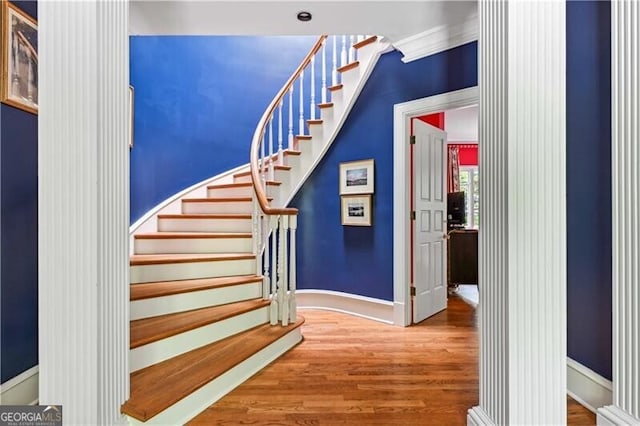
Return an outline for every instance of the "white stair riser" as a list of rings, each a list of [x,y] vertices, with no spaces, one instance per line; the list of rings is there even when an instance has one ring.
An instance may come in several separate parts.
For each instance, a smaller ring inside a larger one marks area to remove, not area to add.
[[[268,321],[268,307],[265,307],[210,324],[130,350],[129,360],[131,373],[141,369],[222,339],[265,323]]]
[[[252,228],[251,219],[213,219],[201,218],[177,219],[161,218],[158,222],[158,230],[161,232],[252,232]]]
[[[234,183],[243,183],[252,182],[251,175],[247,175],[238,176],[234,176]]]
[[[182,209],[183,214],[243,214],[252,213],[252,202],[248,201],[244,201],[236,202],[238,201],[222,202],[184,202],[183,200]]]
[[[221,198],[232,197],[251,197],[253,193],[253,186],[243,186],[241,187],[234,187],[212,188],[207,188],[207,197],[217,197]]]
[[[144,423],[132,418],[128,418],[131,425],[170,425],[185,424],[221,398],[300,342],[302,338],[300,326],[222,375],[210,382]]]
[[[169,239],[135,239],[134,246],[134,254],[168,254],[187,253],[191,254],[204,253],[251,253],[253,249],[252,238],[188,238],[182,239],[173,238]]]
[[[171,295],[153,298],[131,301],[130,304],[130,319],[134,320],[180,312],[241,301],[262,297],[262,281],[257,281],[244,284]]]
[[[313,137],[312,141],[319,141],[323,140],[322,138],[324,131],[325,126],[325,122],[323,121],[324,122],[320,125],[316,125],[310,126],[309,131],[309,135]]]
[[[132,284],[147,282],[167,281],[229,276],[248,275],[255,274],[256,270],[256,263],[255,259],[240,259],[233,260],[179,263],[147,265],[135,265],[130,267],[130,278]]]

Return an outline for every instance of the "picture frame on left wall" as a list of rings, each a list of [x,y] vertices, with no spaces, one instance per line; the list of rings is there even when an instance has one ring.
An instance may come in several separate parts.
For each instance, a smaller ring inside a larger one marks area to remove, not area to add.
[[[2,62],[0,96],[3,103],[16,107],[34,114],[38,114],[38,46],[37,21],[8,1],[3,0],[1,9],[2,49]]]

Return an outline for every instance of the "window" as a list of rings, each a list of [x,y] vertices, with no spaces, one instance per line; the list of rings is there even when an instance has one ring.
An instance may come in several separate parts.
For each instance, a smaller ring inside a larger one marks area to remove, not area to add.
[[[466,216],[467,221],[466,226],[470,228],[478,229],[479,223],[479,181],[478,166],[460,166],[460,190],[465,192]]]

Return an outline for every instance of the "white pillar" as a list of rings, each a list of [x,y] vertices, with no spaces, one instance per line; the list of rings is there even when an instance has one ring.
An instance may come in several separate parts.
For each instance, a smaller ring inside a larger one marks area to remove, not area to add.
[[[129,292],[128,263],[129,191],[128,146],[128,2],[124,0],[104,1],[87,0],[80,2],[56,2],[42,1],[38,3],[39,34],[39,227],[39,399],[41,404],[62,404],[65,424],[115,424],[124,422],[119,409],[129,394],[128,352],[129,348],[128,299]]]
[[[638,123],[640,119],[640,21],[640,6],[636,0],[611,1],[612,71],[612,209],[613,228],[612,233],[613,333],[613,405],[598,409],[597,425],[640,425],[640,220],[640,175],[637,168],[640,163],[640,128]]]
[[[480,405],[469,410],[468,421],[470,425],[562,424],[566,423],[566,250],[565,149],[566,145],[565,58],[565,3],[561,0],[540,2],[515,0],[505,1],[481,0],[479,4],[480,33],[479,40],[480,133],[481,212],[480,247]]]

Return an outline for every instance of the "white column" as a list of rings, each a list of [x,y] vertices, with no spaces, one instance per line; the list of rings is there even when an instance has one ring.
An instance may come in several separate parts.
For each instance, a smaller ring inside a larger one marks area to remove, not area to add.
[[[634,0],[611,1],[612,71],[612,215],[613,222],[612,255],[613,314],[613,405],[598,409],[598,425],[640,425],[640,234],[640,175],[637,168],[640,163],[640,128],[638,123],[640,116],[640,36],[638,28],[640,24],[640,5]]]
[[[565,148],[566,144],[565,57],[565,2],[560,0],[540,2],[513,0],[502,2],[481,0],[479,4],[480,33],[479,46],[480,134],[481,212],[480,249],[480,405],[469,410],[468,425],[492,424],[566,424],[566,253]]]
[[[116,424],[124,421],[119,408],[128,397],[129,389],[128,353],[129,349],[129,267],[128,244],[129,210],[128,88],[129,78],[128,2],[124,0],[106,2],[88,0],[81,2],[39,2],[39,166],[39,399],[41,404],[63,404],[64,424]]]

